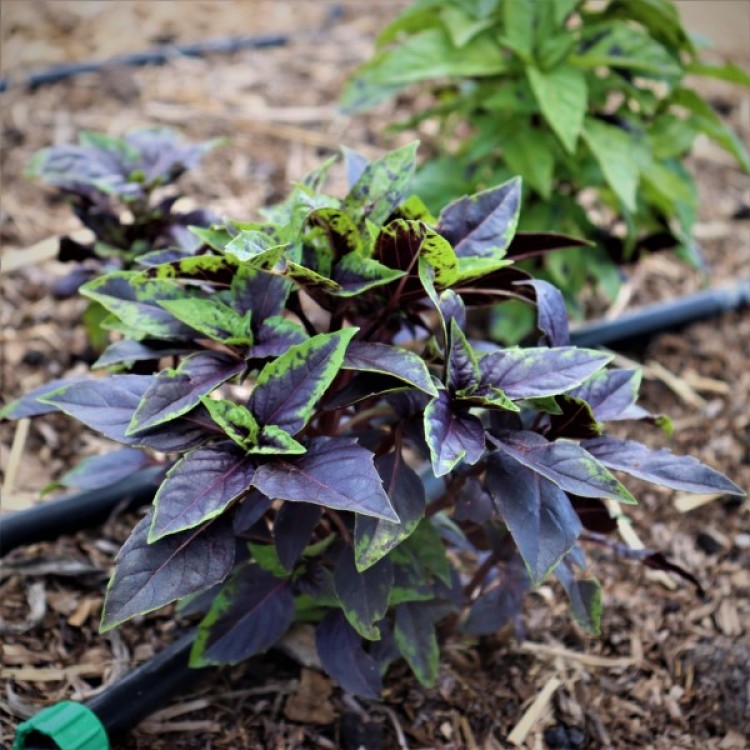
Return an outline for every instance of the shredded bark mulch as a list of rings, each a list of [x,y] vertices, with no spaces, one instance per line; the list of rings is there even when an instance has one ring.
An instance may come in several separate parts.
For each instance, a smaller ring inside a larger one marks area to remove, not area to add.
[[[209,671],[186,693],[145,721],[116,747],[160,750],[198,748],[445,748],[701,748],[739,750],[750,742],[750,502],[733,498],[685,496],[630,482],[641,503],[628,511],[633,529],[647,547],[659,549],[698,577],[708,594],[701,599],[686,582],[646,569],[603,548],[588,548],[591,568],[604,585],[602,638],[589,638],[571,622],[563,592],[553,583],[526,597],[523,641],[508,631],[480,640],[454,636],[446,640],[437,686],[425,691],[402,664],[388,672],[382,702],[360,701],[344,694],[308,662],[309,634],[301,630],[293,644],[237,667]],[[4,72],[17,80],[28,71],[54,62],[106,57],[169,41],[192,41],[240,32],[289,34],[289,45],[197,60],[177,57],[161,68],[113,69],[32,91],[15,87],[3,95],[1,235],[4,249],[2,284],[2,394],[6,401],[52,378],[84,373],[93,356],[80,325],[81,300],[51,301],[48,286],[68,268],[50,259],[57,235],[79,229],[67,206],[22,174],[36,149],[72,140],[82,128],[120,134],[133,127],[166,123],[194,140],[226,136],[232,143],[214,152],[182,183],[190,204],[207,205],[233,218],[250,218],[256,208],[281,197],[289,184],[343,144],[370,154],[414,138],[412,133],[384,137],[382,125],[410,104],[407,98],[357,120],[341,117],[335,103],[344,75],[371,53],[375,33],[405,2],[210,2],[203,0],[119,3],[9,0],[3,7]],[[87,700],[168,645],[182,625],[166,611],[139,619],[101,637],[97,631],[105,585],[115,555],[137,518],[117,512],[103,526],[10,553],[0,567],[0,746],[10,746],[16,725],[42,707],[63,699]],[[750,489],[750,313],[733,313],[655,338],[644,349],[619,354],[644,366],[644,407],[673,416],[676,432],[670,441],[656,429],[637,437],[700,458]],[[710,278],[667,255],[653,255],[627,271],[629,280],[610,313],[746,277],[750,269],[750,181],[714,146],[701,142],[691,163],[702,197],[697,235],[709,264]],[[83,457],[107,450],[106,442],[59,414],[32,420],[24,440],[16,425],[0,424],[4,513],[30,506],[42,490]],[[746,93],[718,84],[709,94],[743,139],[750,138],[750,99]],[[22,454],[20,461],[10,458],[14,437]]]

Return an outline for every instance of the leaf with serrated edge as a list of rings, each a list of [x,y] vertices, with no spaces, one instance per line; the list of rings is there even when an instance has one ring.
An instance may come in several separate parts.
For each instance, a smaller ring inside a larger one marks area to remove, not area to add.
[[[127,434],[132,435],[172,420],[184,414],[200,403],[200,399],[222,383],[243,372],[246,366],[245,362],[225,355],[213,352],[200,352],[182,359],[177,369],[165,369],[157,375],[153,383],[145,393],[128,426]]]
[[[482,383],[500,389],[511,399],[536,398],[560,394],[577,386],[612,360],[613,355],[602,353],[598,351],[573,347],[559,347],[551,349],[539,348],[520,349],[511,348],[489,353],[480,357],[479,362],[482,379]]]
[[[260,467],[253,478],[253,485],[267,496],[290,501],[308,502],[334,509],[369,515],[395,522],[400,521],[392,507],[373,464],[373,453],[358,445],[354,439],[318,437],[312,441],[305,455],[281,458]]]
[[[517,461],[550,480],[567,492],[585,497],[610,498],[618,501],[632,504],[636,502],[632,495],[605,467],[602,463],[580,445],[572,441],[563,439],[552,442],[547,441],[543,436],[530,431],[518,430],[519,431],[499,433],[496,445]]]
[[[377,663],[363,648],[361,638],[349,624],[340,610],[330,610],[316,627],[316,649],[324,670],[346,691],[363,698],[377,700],[381,690],[381,680]]]
[[[564,491],[555,484],[508,455],[499,452],[492,454],[488,462],[487,477],[487,487],[505,524],[516,543],[534,585],[539,585],[575,543],[582,529],[580,521]]]
[[[437,396],[437,391],[422,357],[402,348],[384,344],[354,341],[348,344],[342,367],[346,369],[387,374],[395,377],[434,397]]]
[[[352,549],[346,548],[342,552],[334,570],[334,583],[335,591],[348,621],[362,637],[371,640],[379,640],[381,635],[377,623],[386,615],[393,579],[393,568],[389,558],[383,558],[365,571],[359,572],[355,565]]]
[[[154,544],[149,544],[147,538],[151,518],[149,514],[140,521],[118,553],[114,573],[108,586],[100,632],[105,632],[135,616],[150,612],[185,596],[202,591],[224,580],[233,567],[235,552],[235,539],[229,523],[220,519],[201,528],[165,538]]]
[[[370,567],[396,547],[414,531],[423,517],[426,503],[424,485],[419,477],[404,461],[400,453],[392,453],[376,458],[375,465],[382,480],[385,491],[401,521],[396,523],[361,515],[356,515],[354,538],[355,561],[358,571],[364,571]]]
[[[221,514],[231,502],[250,489],[250,485],[257,464],[228,443],[220,443],[190,451],[171,468],[154,499],[154,512],[149,537],[149,542],[193,527]]]
[[[721,473],[703,464],[692,456],[676,455],[665,449],[653,450],[635,441],[618,439],[606,436],[583,441],[581,445],[606,466],[646,481],[682,491],[707,494],[719,492],[734,495],[745,496],[745,492]]]
[[[440,391],[439,396],[430,402],[424,412],[424,422],[425,438],[430,451],[432,465],[435,476],[443,476],[451,472],[462,460],[469,464],[475,464],[482,456],[485,446],[485,432],[481,421],[460,406],[455,406],[447,392]]]
[[[259,374],[248,405],[262,425],[274,424],[293,436],[306,425],[318,401],[335,377],[342,365],[347,345],[358,329],[350,328],[330,334],[320,334],[299,345],[294,346],[277,359],[267,364]]]

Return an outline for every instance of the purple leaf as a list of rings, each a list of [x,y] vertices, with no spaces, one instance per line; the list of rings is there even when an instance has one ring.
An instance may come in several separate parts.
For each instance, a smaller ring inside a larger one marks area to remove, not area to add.
[[[337,409],[357,403],[368,398],[401,392],[405,395],[410,394],[416,394],[425,395],[420,391],[412,390],[403,380],[389,375],[365,372],[357,375],[345,386],[324,400],[323,408],[328,411]]]
[[[360,638],[339,610],[330,610],[316,627],[316,648],[324,669],[345,691],[364,698],[378,700],[382,687],[377,663],[364,649]]]
[[[629,413],[634,405],[638,395],[642,374],[641,369],[616,369],[597,372],[581,385],[568,393],[568,395],[585,401],[590,405],[597,420],[603,422],[629,418]]]
[[[56,379],[48,382],[28,392],[19,398],[8,403],[0,411],[0,419],[14,420],[46,414],[59,410],[55,404],[39,401],[38,399],[62,388],[78,383],[85,382],[81,377],[72,379]]]
[[[143,432],[129,439],[132,444],[141,447],[145,447],[165,453],[182,452],[192,449],[205,442],[212,437],[218,437],[223,435],[218,426],[212,423],[204,407],[200,406],[187,414],[172,421]]]
[[[269,318],[281,315],[283,311],[291,286],[290,282],[280,276],[259,270],[247,265],[240,265],[232,277],[231,286],[231,291],[233,299],[233,307],[242,315],[251,311],[254,325],[254,333],[258,334],[255,322],[261,323]]]
[[[51,404],[89,427],[118,442],[129,444],[136,441],[125,432],[142,398],[154,381],[153,376],[133,375],[112,375],[107,377],[95,380],[78,381],[54,391],[43,398],[43,402]]]
[[[357,570],[351,548],[347,547],[341,553],[334,571],[334,581],[335,593],[341,604],[347,620],[363,638],[370,640],[379,640],[380,632],[377,624],[385,615],[388,608],[390,594],[393,583],[393,567],[389,558],[383,558],[363,572]]]
[[[575,442],[564,440],[549,442],[536,432],[522,431],[500,433],[496,445],[515,460],[554,483],[567,492],[585,497],[608,498],[627,503],[636,503],[635,499],[621,483],[595,458],[586,450]]]
[[[491,497],[477,477],[469,476],[466,480],[465,484],[457,499],[454,510],[453,519],[457,521],[467,520],[479,524],[486,523],[497,513]]]
[[[107,454],[89,457],[82,460],[71,470],[65,473],[59,481],[64,487],[73,487],[83,490],[95,489],[108,486],[126,477],[149,464],[150,460],[149,456],[141,450],[126,448],[113,451]]]
[[[308,338],[307,333],[297,324],[280,316],[273,316],[262,321],[257,330],[254,346],[248,348],[245,356],[247,360],[281,356],[293,346],[304,343]]]
[[[276,550],[281,564],[288,570],[292,570],[304,549],[308,544],[312,533],[321,518],[321,510],[319,506],[306,503],[284,503],[278,511],[274,522],[273,533]]]
[[[533,279],[516,283],[532,286],[536,294],[537,318],[537,328],[543,333],[545,344],[550,347],[561,347],[569,345],[570,339],[567,312],[563,295],[558,288],[546,281]]]
[[[293,436],[306,425],[317,403],[338,372],[343,362],[346,346],[358,329],[350,328],[331,334],[320,334],[299,345],[293,347],[277,359],[267,364],[259,374],[248,405],[261,425],[274,424]]]
[[[108,346],[92,367],[99,368],[134,361],[158,360],[163,357],[190,354],[192,350],[185,345],[175,346],[157,341],[144,342],[124,339],[115,342]]]
[[[597,351],[572,347],[560,347],[551,349],[538,348],[520,349],[504,349],[484,355],[479,361],[483,384],[492,386],[501,390],[511,399],[535,398],[559,394],[574,388],[603,367],[612,359],[612,355],[602,353]]]
[[[485,430],[478,417],[471,415],[467,409],[455,406],[446,391],[440,391],[439,396],[430,402],[424,412],[424,424],[425,438],[429,448],[434,475],[438,477],[450,473],[462,460],[469,464],[474,464],[482,457],[485,447]]]
[[[172,467],[158,491],[154,500],[155,507],[149,537],[150,544],[161,538],[196,526],[221,514],[230,503],[249,489],[256,467],[255,461],[235,449],[233,443],[225,442],[189,452]]]
[[[346,147],[341,148],[344,158],[344,164],[347,178],[347,182],[350,188],[358,182],[366,168],[370,162],[366,157],[357,152]]]
[[[399,347],[376,343],[366,343],[353,341],[349,343],[345,355],[343,367],[347,369],[391,375],[434,397],[438,395],[423,358],[405,349]]]
[[[437,677],[439,662],[439,649],[434,626],[434,614],[429,607],[419,602],[408,602],[400,604],[395,607],[395,625],[394,634],[396,643],[401,654],[406,660],[421,684],[426,687],[433,686]]]
[[[578,577],[567,559],[563,559],[555,570],[555,575],[560,582],[569,598],[571,611],[574,619],[585,631],[592,635],[600,635],[602,606],[601,598],[601,586],[598,580],[592,577]]]
[[[153,544],[148,544],[147,537],[152,516],[148,515],[140,521],[118,553],[114,574],[108,586],[101,626],[102,633],[137,615],[153,611],[175,600],[204,590],[225,579],[233,566],[235,550],[235,539],[229,523],[221,519],[200,528],[165,538]]]
[[[498,583],[475,599],[472,603],[462,630],[470,635],[490,635],[504,627],[508,622],[513,621],[520,616],[523,597],[531,586],[529,575],[520,558],[516,554],[513,559],[504,566],[501,577]]]
[[[183,359],[178,368],[164,370],[159,373],[143,398],[131,420],[127,434],[132,435],[172,420],[186,413],[200,402],[201,397],[209,393],[217,386],[242,372],[245,368],[245,363],[228,356],[213,352],[200,352]]]
[[[292,458],[277,459],[260,467],[253,478],[253,485],[268,497],[296,502],[308,502],[334,509],[369,515],[395,522],[400,521],[392,507],[373,464],[373,454],[356,443],[354,439],[320,437],[312,441],[306,454]]]
[[[457,321],[453,318],[450,322],[450,342],[447,366],[447,385],[453,393],[460,390],[475,387],[480,381],[480,372],[476,356]]]
[[[391,504],[401,520],[397,523],[358,514],[355,521],[354,545],[357,570],[363,571],[370,567],[396,547],[414,531],[424,516],[425,506],[425,492],[423,483],[419,477],[404,461],[401,453],[391,453],[375,459],[375,465]]]
[[[582,442],[582,446],[606,466],[612,469],[621,471],[645,481],[683,491],[708,494],[720,492],[732,495],[744,496],[745,492],[721,473],[703,464],[693,457],[676,455],[665,449],[653,450],[637,442],[609,437],[602,437]]]
[[[464,196],[444,208],[439,217],[438,231],[452,244],[458,257],[502,257],[513,239],[519,216],[521,200],[521,182],[519,178],[515,178],[499,186],[471,196]]]
[[[294,620],[294,599],[290,582],[286,579],[279,579],[255,565],[250,565],[243,568],[225,584],[210,610],[200,625],[190,658],[191,666],[204,666],[212,664],[234,664],[266,651],[281,639]]]
[[[568,394],[561,394],[554,398],[556,406],[561,410],[561,414],[552,414],[549,418],[549,429],[545,434],[548,439],[552,440],[562,437],[574,439],[585,439],[599,436],[603,430],[597,421],[589,404],[582,399],[573,397]]]
[[[250,531],[272,506],[272,500],[255,489],[243,499],[236,512],[233,518],[233,527],[236,534],[240,535]]]
[[[535,586],[541,583],[575,543],[582,529],[581,524],[566,494],[555,484],[502,452],[495,452],[488,461],[487,487],[508,530],[514,539]]]
[[[583,525],[587,530],[602,534],[610,534],[617,530],[617,521],[612,516],[603,501],[597,498],[587,498],[575,495],[569,495],[572,504]]]

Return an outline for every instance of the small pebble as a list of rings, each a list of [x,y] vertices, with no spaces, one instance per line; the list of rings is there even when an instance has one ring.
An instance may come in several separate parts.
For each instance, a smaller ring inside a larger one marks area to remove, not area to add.
[[[705,532],[699,532],[696,536],[696,546],[707,555],[712,556],[717,554],[722,551],[723,547],[713,536]]]
[[[558,724],[545,730],[544,735],[544,740],[548,748],[555,750],[583,750],[586,746],[586,738],[584,732],[576,727],[571,727],[564,724]]]

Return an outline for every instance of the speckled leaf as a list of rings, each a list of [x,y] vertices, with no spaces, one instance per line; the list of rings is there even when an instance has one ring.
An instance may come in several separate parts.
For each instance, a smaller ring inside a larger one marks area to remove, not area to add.
[[[515,178],[497,187],[469,196],[465,196],[448,205],[439,215],[438,232],[445,237],[454,248],[457,258],[475,256],[486,258],[502,259],[514,235],[519,216],[521,200],[521,178]]]
[[[307,453],[299,457],[284,457],[263,465],[258,469],[253,480],[253,485],[267,496],[285,500],[313,503],[325,507],[378,517],[395,522],[400,521],[389,501],[373,463],[373,454],[356,443],[353,439],[320,437],[315,439],[308,447]]]
[[[271,260],[275,259],[271,266],[283,256],[284,245],[280,244],[275,236],[253,229],[241,230],[225,247],[224,251],[229,257],[241,262],[248,262],[257,267],[267,268]]]
[[[236,664],[256,654],[265,652],[282,638],[294,620],[294,598],[289,580],[277,578],[254,564],[241,568],[224,586],[199,626],[199,630],[190,655],[190,665],[196,667],[214,664]]]
[[[126,431],[136,410],[144,395],[153,384],[155,377],[142,375],[112,375],[102,379],[79,381],[58,389],[40,398],[43,403],[48,403],[109,438],[126,444],[136,442],[131,437],[127,436]]]
[[[377,661],[364,650],[361,638],[349,624],[340,610],[331,610],[325,615],[316,628],[316,649],[324,669],[345,691],[364,698],[378,700],[382,687]]]
[[[575,543],[582,529],[581,524],[566,494],[555,484],[502,452],[492,453],[488,463],[486,484],[499,512],[517,546],[535,586],[541,583]]]
[[[188,230],[202,241],[202,243],[215,250],[221,252],[232,239],[232,235],[225,227],[210,227],[188,226]]]
[[[394,510],[401,520],[399,524],[358,514],[355,520],[354,544],[356,568],[360,571],[366,570],[396,547],[414,531],[423,517],[425,509],[425,492],[423,483],[419,477],[403,460],[401,454],[391,453],[375,459],[375,465]]]
[[[245,363],[226,355],[214,352],[200,352],[183,359],[177,369],[167,369],[160,372],[144,395],[128,427],[127,434],[132,435],[174,419],[186,413],[200,402],[201,397],[209,393],[220,384],[243,372]]]
[[[352,549],[347,547],[342,552],[334,570],[334,583],[335,591],[348,621],[362,637],[371,640],[379,640],[380,631],[376,624],[386,615],[393,578],[393,568],[389,558],[383,558],[363,572],[356,570]]]
[[[233,305],[239,313],[244,314],[250,312],[257,327],[267,320],[282,315],[291,286],[288,281],[274,274],[257,269],[242,263],[233,276],[230,289],[233,301]]]
[[[171,339],[190,340],[195,335],[191,328],[180,322],[159,305],[160,301],[171,299],[183,299],[186,293],[180,286],[172,281],[156,280],[144,280],[142,276],[136,272],[126,272],[122,271],[100,276],[84,285],[80,289],[81,294],[97,302],[131,329],[145,335],[167,340]]]
[[[567,440],[548,441],[542,436],[531,431],[518,430],[518,431],[499,433],[497,445],[506,453],[535,472],[540,474],[567,492],[585,497],[608,498],[627,503],[636,503],[630,492],[589,452],[577,443]]]
[[[161,301],[158,303],[179,320],[204,335],[216,341],[227,344],[253,344],[253,338],[251,323],[252,313],[248,312],[242,315],[216,298],[191,298]]]
[[[164,538],[151,545],[147,540],[151,519],[149,514],[140,521],[120,550],[116,559],[115,570],[107,590],[100,631],[104,632],[137,615],[148,613],[182,597],[202,591],[224,580],[231,570],[235,554],[235,539],[229,523],[220,519],[201,528]]]
[[[394,634],[397,646],[401,654],[405,659],[421,684],[426,687],[434,685],[437,675],[439,663],[439,648],[434,626],[434,615],[428,607],[418,602],[401,603],[395,607],[395,627]]]
[[[298,455],[306,452],[306,448],[282,429],[274,425],[265,425],[260,431],[257,445],[246,448],[247,452],[251,454],[272,455]]]
[[[449,473],[462,461],[472,465],[482,457],[485,446],[485,430],[478,417],[471,415],[467,409],[456,405],[446,391],[440,391],[438,397],[430,402],[424,412],[424,421],[425,437],[430,453],[434,476],[443,476]]]
[[[307,222],[311,226],[320,228],[327,238],[334,258],[339,258],[350,253],[359,254],[362,248],[362,240],[356,223],[348,213],[336,208],[321,208],[313,211],[307,216]]]
[[[534,279],[516,283],[531,286],[535,290],[537,311],[537,328],[543,333],[545,345],[551,347],[560,347],[569,346],[570,340],[568,318],[564,297],[558,288],[543,280]]]
[[[382,224],[405,197],[415,171],[417,142],[412,143],[388,153],[365,166],[356,182],[350,190],[343,204],[344,210],[362,209],[366,218],[378,225]]]
[[[707,494],[719,492],[734,495],[744,496],[745,492],[719,472],[703,464],[693,457],[676,455],[665,449],[653,450],[635,441],[619,439],[607,436],[583,441],[582,446],[606,466],[612,469],[621,471],[643,480],[678,490]]]
[[[348,344],[342,368],[391,375],[432,396],[437,396],[437,392],[423,358],[405,349],[385,344],[354,341]]]
[[[299,345],[294,346],[277,359],[267,364],[259,375],[249,401],[249,407],[262,425],[274,424],[292,435],[300,431],[308,422],[318,401],[333,380],[342,365],[346,346],[358,329],[350,328],[331,334],[320,334]]]
[[[358,253],[353,252],[342,257],[334,267],[332,278],[341,288],[330,292],[336,296],[343,297],[354,296],[375,287],[387,284],[403,276],[405,271],[392,269],[371,258],[364,257]]]
[[[189,529],[221,514],[231,502],[249,490],[256,467],[255,462],[233,447],[232,443],[225,442],[197,449],[188,453],[177,462],[167,474],[154,499],[155,508],[149,534],[150,543],[163,537]]]
[[[215,399],[203,396],[200,401],[207,410],[212,419],[224,432],[227,436],[243,449],[247,449],[257,445],[260,434],[260,428],[252,413],[244,406],[227,400]]]
[[[567,395],[584,400],[589,404],[597,420],[604,422],[627,418],[631,412],[637,398],[643,372],[639,369],[616,369],[596,372],[580,386],[571,391]]]
[[[499,388],[511,399],[535,398],[559,394],[574,388],[603,367],[612,359],[612,355],[602,353],[595,350],[581,349],[573,347],[560,347],[552,349],[536,348],[523,349],[515,348],[503,349],[482,356],[479,361],[483,384]]]

